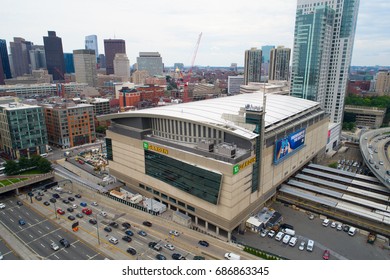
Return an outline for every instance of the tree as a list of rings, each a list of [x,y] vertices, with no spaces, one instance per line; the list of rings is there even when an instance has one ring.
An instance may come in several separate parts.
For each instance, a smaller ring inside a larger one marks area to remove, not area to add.
[[[12,160],[7,160],[4,166],[5,168],[5,170],[4,171],[6,175],[13,175],[18,173],[19,172],[19,168],[18,163]]]
[[[96,133],[105,134],[107,129],[107,127],[105,126],[99,126],[95,129]]]
[[[44,158],[40,158],[37,165],[37,169],[42,172],[45,173],[47,173],[51,171],[52,170],[51,163],[50,161]]]

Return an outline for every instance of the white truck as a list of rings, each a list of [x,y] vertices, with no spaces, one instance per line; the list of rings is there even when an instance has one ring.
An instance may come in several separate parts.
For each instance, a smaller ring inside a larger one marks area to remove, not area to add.
[[[225,259],[230,260],[240,260],[240,256],[234,253],[230,252],[231,253],[227,253],[224,255]]]

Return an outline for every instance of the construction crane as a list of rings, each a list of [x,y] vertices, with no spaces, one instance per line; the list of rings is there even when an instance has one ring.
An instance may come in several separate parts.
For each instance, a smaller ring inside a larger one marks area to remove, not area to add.
[[[189,102],[190,101],[188,95],[188,86],[192,73],[192,71],[196,57],[199,46],[201,39],[202,35],[202,31],[199,35],[197,42],[195,46],[194,54],[193,55],[190,69],[188,73],[184,78],[183,80],[184,86],[184,92],[182,100],[183,103]]]

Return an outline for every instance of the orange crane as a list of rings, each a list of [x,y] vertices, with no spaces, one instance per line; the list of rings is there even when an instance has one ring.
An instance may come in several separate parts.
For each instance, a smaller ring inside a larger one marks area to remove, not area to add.
[[[188,73],[184,79],[183,78],[184,88],[184,92],[182,100],[183,103],[189,102],[190,101],[188,95],[188,84],[190,80],[192,73],[192,71],[196,57],[199,46],[201,39],[202,35],[202,31],[199,35],[195,48],[191,64],[191,67]]]

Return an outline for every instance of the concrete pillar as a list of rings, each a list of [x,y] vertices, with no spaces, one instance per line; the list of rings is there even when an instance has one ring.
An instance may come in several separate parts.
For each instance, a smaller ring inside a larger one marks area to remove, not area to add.
[[[198,225],[198,218],[199,217],[195,216],[195,224]]]
[[[209,222],[205,221],[205,228],[208,232],[209,229],[208,228],[208,223]]]
[[[216,230],[216,234],[219,235],[219,227],[217,225]]]
[[[230,231],[228,231],[228,236],[227,236],[229,241],[231,241],[231,237],[232,235]]]

